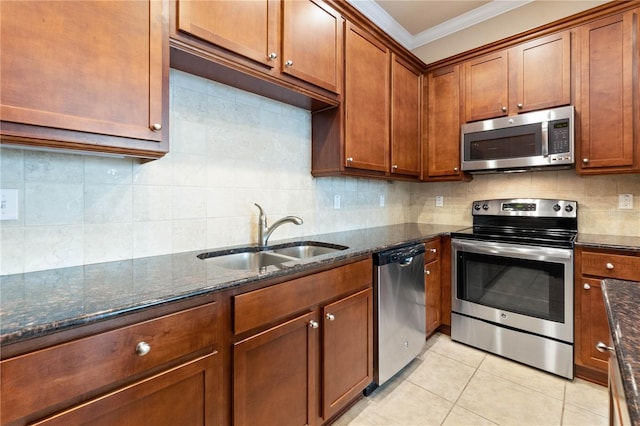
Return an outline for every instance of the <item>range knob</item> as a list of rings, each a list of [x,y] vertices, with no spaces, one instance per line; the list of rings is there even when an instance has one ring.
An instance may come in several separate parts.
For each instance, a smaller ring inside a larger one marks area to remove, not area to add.
[[[565,205],[565,210],[567,213],[571,213],[574,209],[573,206],[569,205],[567,205],[566,207]]]
[[[561,210],[561,206],[558,204],[554,204],[552,208],[553,208],[553,210],[557,212]]]
[[[489,209],[489,205],[485,203],[484,205],[483,203],[482,209],[486,211],[487,210]]]
[[[481,208],[480,204],[476,203],[475,205],[474,203],[473,209],[477,211],[481,209]]]

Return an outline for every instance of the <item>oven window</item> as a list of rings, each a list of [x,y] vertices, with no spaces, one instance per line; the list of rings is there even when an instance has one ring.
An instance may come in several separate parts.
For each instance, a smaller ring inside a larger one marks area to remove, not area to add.
[[[564,265],[560,263],[555,263],[532,260],[528,260],[473,253],[464,252],[458,253],[457,272],[458,277],[457,290],[457,298],[502,310],[562,323],[564,322]]]

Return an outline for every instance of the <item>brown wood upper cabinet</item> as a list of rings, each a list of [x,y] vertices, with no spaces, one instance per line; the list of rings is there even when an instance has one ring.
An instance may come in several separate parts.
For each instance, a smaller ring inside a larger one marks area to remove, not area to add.
[[[460,99],[460,64],[433,71],[428,74],[425,81],[426,100],[424,109],[426,118],[424,124],[425,129],[423,139],[424,147],[422,152],[423,158],[422,180],[461,180],[464,176],[460,170],[460,110],[461,106]]]
[[[420,72],[396,55],[392,53],[391,84],[391,173],[413,176],[419,176],[421,168],[420,151],[420,103],[421,79]]]
[[[340,93],[342,88],[342,49],[344,20],[339,14],[321,1],[309,0],[295,1],[273,0],[241,1],[200,1],[176,0],[175,21],[177,32],[190,35],[250,60],[248,66],[259,65],[256,69],[276,76],[289,75],[335,93]]]
[[[578,172],[586,174],[595,173],[620,173],[640,170],[640,124],[639,65],[640,55],[638,46],[639,32],[638,18],[640,8],[595,21],[582,26],[580,35],[579,100],[575,106],[580,117],[580,144],[576,143]]]
[[[468,122],[504,116],[546,108],[571,104],[571,32],[568,30],[527,42],[510,49],[492,53],[463,63],[463,87],[464,121]]]
[[[416,180],[420,174],[420,124],[421,74],[419,65],[392,51],[387,44],[370,32],[347,21],[345,37],[345,89],[342,103],[338,108],[313,114],[313,140],[312,173],[316,176],[347,175]]]
[[[1,73],[0,84],[1,99],[0,114],[2,118],[0,136],[2,143],[46,149],[54,148],[155,158],[162,157],[168,150],[168,87],[169,55],[166,1],[70,2],[21,1],[3,2],[0,26]]]
[[[392,52],[385,44],[363,29],[348,23],[346,34],[345,88],[345,117],[344,168],[350,168],[386,172],[390,170],[389,161],[390,95],[389,91],[390,73],[389,63]]]

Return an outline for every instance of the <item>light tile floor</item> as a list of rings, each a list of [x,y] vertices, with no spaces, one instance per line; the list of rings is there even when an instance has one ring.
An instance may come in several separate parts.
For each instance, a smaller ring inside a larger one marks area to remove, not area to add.
[[[476,425],[594,426],[608,425],[608,393],[606,388],[578,379],[571,381],[523,365],[452,341],[447,335],[436,334],[427,341],[424,352],[395,377],[377,389],[368,397],[362,399],[333,424],[339,426],[394,426],[440,425],[449,426]]]

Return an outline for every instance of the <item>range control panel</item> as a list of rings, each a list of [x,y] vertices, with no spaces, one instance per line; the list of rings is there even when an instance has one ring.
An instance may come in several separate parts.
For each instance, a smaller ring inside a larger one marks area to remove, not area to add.
[[[511,216],[552,217],[556,217],[577,218],[577,202],[570,200],[536,199],[494,199],[492,200],[480,200],[472,202],[472,215]]]

